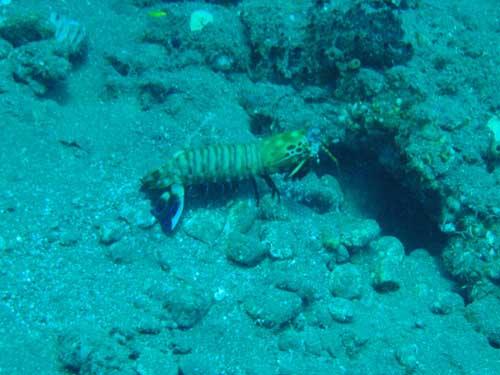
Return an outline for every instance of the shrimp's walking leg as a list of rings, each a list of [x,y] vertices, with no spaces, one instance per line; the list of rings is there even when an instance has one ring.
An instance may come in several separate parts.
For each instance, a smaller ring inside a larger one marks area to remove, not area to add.
[[[250,177],[250,181],[255,194],[256,204],[256,206],[259,206],[260,201],[260,197],[258,189],[257,183],[254,177]]]
[[[275,194],[277,197],[279,202],[280,200],[280,193],[276,185],[269,175],[263,175],[262,177],[271,190],[272,192],[272,197],[274,198]]]

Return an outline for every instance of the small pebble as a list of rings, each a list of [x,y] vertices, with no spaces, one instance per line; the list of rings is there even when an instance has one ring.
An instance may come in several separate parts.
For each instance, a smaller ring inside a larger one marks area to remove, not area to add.
[[[400,262],[393,258],[381,257],[375,261],[373,266],[373,270],[371,274],[372,280],[372,285],[375,290],[382,293],[396,291],[400,288],[401,272]]]
[[[345,245],[347,248],[355,250],[360,249],[366,246],[380,235],[381,229],[379,225],[375,220],[369,219],[356,219],[354,218],[350,220],[346,220],[341,229],[341,243]]]
[[[200,209],[195,211],[191,217],[185,217],[182,222],[182,229],[188,236],[198,240],[206,244],[214,244],[221,235],[224,229],[225,221],[225,216],[220,211],[211,209]]]
[[[100,227],[99,236],[99,240],[102,244],[109,245],[119,241],[124,235],[125,231],[123,225],[117,222],[110,221],[105,223]]]
[[[148,229],[154,226],[157,220],[150,212],[149,206],[143,204],[137,207],[132,207],[128,205],[124,205],[121,209],[119,215],[120,219],[125,220],[129,225],[136,226],[141,229]]]
[[[157,263],[163,271],[168,272],[171,270],[170,260],[168,252],[163,250],[157,249],[155,253],[155,256]]]
[[[77,243],[80,238],[80,233],[74,230],[66,230],[61,232],[60,231],[59,240],[59,244],[62,246],[73,246]]]
[[[330,278],[329,288],[332,294],[337,297],[341,297],[347,299],[357,299],[361,297],[362,293],[362,277],[360,272],[357,267],[351,264],[338,265],[331,273]]]
[[[277,328],[282,327],[296,318],[299,314],[302,308],[302,301],[300,297],[294,293],[289,292],[276,289],[271,289],[263,293],[255,293],[255,295],[247,297],[244,302],[244,308],[246,312],[256,325],[267,328]]]
[[[289,246],[270,246],[269,253],[271,257],[271,258],[281,260],[288,259],[292,258],[294,254],[293,249]]]
[[[453,312],[464,308],[464,302],[461,296],[456,293],[448,292],[443,292],[445,293],[440,293],[430,307],[431,312],[437,315],[447,315]]]
[[[303,339],[299,333],[293,330],[285,330],[279,337],[278,342],[278,346],[279,350],[286,352],[292,351],[303,350],[304,343]]]
[[[375,255],[371,274],[373,288],[379,292],[389,292],[399,290],[401,282],[402,265],[405,254],[403,245],[396,237],[388,236],[384,236],[372,242],[370,245],[371,252]]]
[[[106,249],[106,255],[113,263],[118,264],[129,264],[133,262],[134,258],[134,248],[133,244],[128,241],[122,241],[120,242],[115,242],[110,244]]]
[[[261,242],[257,241],[254,237],[245,235],[238,232],[232,232],[228,237],[226,245],[226,256],[232,261],[238,264],[249,267],[257,265],[266,255],[266,248]]]
[[[138,228],[143,229],[148,229],[153,227],[157,221],[157,220],[153,215],[148,212],[140,212],[135,216],[135,220],[134,223]]]
[[[213,295],[213,297],[216,302],[220,302],[226,298],[228,294],[228,292],[222,287],[218,287],[215,291]]]
[[[342,298],[334,298],[332,302],[329,304],[328,308],[331,315],[334,320],[340,323],[351,323],[354,317],[354,312],[353,303],[349,300]]]
[[[350,257],[349,251],[347,249],[344,245],[339,245],[336,250],[335,253],[335,255],[336,263],[339,264],[347,263],[349,261]]]
[[[426,326],[425,322],[423,320],[419,319],[417,319],[414,323],[414,327],[418,329],[424,329]]]
[[[254,204],[247,201],[240,201],[231,207],[227,219],[227,225],[234,229],[234,231],[238,231],[242,233],[248,233],[253,226],[258,216],[258,207]]]
[[[400,365],[405,368],[407,374],[413,373],[418,369],[419,363],[417,358],[418,348],[416,345],[406,345],[397,349],[395,353],[396,359]]]

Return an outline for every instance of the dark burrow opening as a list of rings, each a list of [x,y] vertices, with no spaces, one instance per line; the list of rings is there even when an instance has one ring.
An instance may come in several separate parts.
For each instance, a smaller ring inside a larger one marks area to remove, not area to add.
[[[381,227],[383,235],[392,235],[401,240],[407,253],[418,248],[423,248],[434,254],[439,254],[445,245],[447,238],[440,230],[435,220],[431,214],[439,211],[439,197],[426,196],[424,203],[417,195],[418,187],[411,189],[385,169],[378,161],[376,155],[369,153],[361,153],[340,147],[335,149],[335,155],[339,161],[339,171],[337,175],[345,196],[346,209],[363,216],[375,219]],[[326,173],[331,173],[335,166],[322,164],[321,171],[326,172],[326,167],[330,170]]]

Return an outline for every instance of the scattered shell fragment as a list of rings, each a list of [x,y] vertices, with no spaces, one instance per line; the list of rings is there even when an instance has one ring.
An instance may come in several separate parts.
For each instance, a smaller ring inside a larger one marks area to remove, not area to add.
[[[201,31],[201,30],[205,28],[208,24],[213,23],[213,16],[210,12],[203,10],[197,10],[192,13],[191,12],[190,21],[190,28],[191,32]]]

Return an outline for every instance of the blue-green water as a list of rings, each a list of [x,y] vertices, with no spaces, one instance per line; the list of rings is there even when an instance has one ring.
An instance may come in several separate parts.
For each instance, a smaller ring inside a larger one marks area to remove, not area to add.
[[[500,9],[496,0],[263,1],[259,0],[190,2],[149,0],[63,1],[3,0],[0,9],[0,374],[248,374],[500,374],[500,150],[500,70]],[[153,186],[140,182],[155,169]]]

